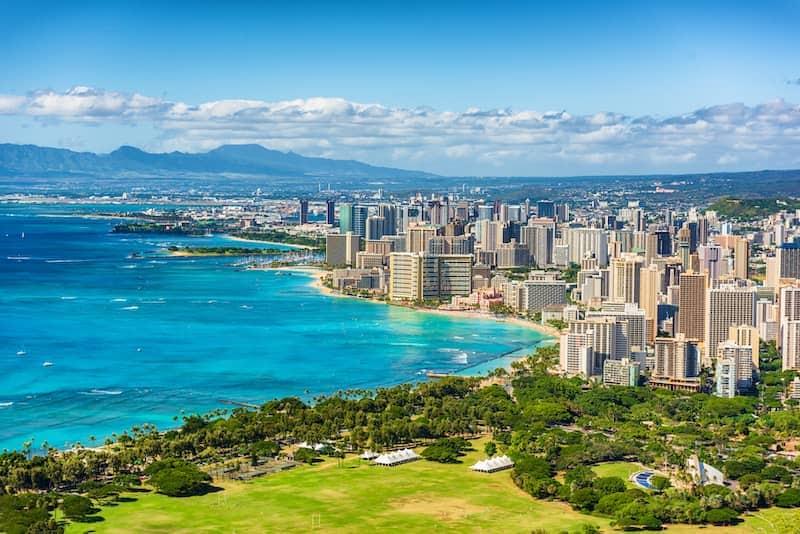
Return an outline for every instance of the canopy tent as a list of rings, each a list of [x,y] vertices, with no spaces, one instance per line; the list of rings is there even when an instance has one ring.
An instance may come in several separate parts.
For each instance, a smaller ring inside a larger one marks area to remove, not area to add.
[[[505,455],[501,456],[497,456],[484,460],[482,460],[474,464],[471,468],[474,471],[490,473],[510,468],[514,466],[514,463],[508,456]]]
[[[394,466],[420,459],[420,456],[412,450],[408,449],[404,449],[402,450],[383,454],[374,459],[373,462],[375,465],[386,466]]]

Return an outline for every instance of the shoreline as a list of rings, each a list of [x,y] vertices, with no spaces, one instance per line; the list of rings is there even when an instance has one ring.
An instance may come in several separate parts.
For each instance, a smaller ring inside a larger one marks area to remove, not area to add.
[[[437,309],[400,305],[369,298],[361,298],[345,294],[325,286],[322,282],[324,276],[327,271],[311,266],[280,266],[282,267],[267,268],[263,270],[276,270],[294,272],[308,275],[312,278],[308,285],[323,295],[341,298],[353,298],[361,301],[398,307],[407,309],[411,311],[439,315],[463,320],[468,319],[475,319],[485,321],[506,322],[522,328],[531,329],[544,337],[540,343],[552,343],[557,341],[560,335],[559,331],[552,327],[543,325],[517,317],[498,316],[478,311]],[[525,350],[526,354],[512,359],[511,363],[525,359],[530,351],[524,347],[515,352]],[[488,362],[509,358],[505,355],[474,366],[485,366]],[[510,370],[510,362],[504,369]],[[454,372],[453,376],[458,376],[460,372]],[[468,366],[463,371],[469,370]]]

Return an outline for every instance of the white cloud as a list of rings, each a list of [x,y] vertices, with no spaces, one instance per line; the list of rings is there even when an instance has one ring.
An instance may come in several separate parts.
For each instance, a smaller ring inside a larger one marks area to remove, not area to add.
[[[0,114],[30,117],[39,120],[74,124],[145,123],[159,130],[160,150],[202,151],[227,143],[255,143],[282,150],[293,150],[310,155],[363,159],[371,162],[398,165],[405,160],[439,172],[479,172],[483,169],[502,169],[519,174],[537,174],[556,168],[598,172],[707,170],[734,165],[776,168],[787,164],[800,147],[800,107],[779,99],[750,107],[740,103],[711,106],[673,117],[631,116],[607,111],[577,116],[564,111],[548,111],[470,108],[464,111],[441,111],[428,108],[400,108],[353,102],[340,98],[308,98],[274,102],[238,99],[210,101],[194,105],[133,93],[125,93],[78,86],[64,92],[37,91],[25,96],[0,95]]]

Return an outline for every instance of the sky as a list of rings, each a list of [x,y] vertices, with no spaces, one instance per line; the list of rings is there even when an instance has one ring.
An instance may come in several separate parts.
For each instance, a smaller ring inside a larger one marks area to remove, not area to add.
[[[583,2],[303,2],[123,2],[0,2],[0,142],[27,143],[103,153],[128,144],[152,151],[203,151],[228,143],[256,143],[275,149],[455,175],[550,175],[701,172],[800,167],[800,1],[725,2],[721,1]]]

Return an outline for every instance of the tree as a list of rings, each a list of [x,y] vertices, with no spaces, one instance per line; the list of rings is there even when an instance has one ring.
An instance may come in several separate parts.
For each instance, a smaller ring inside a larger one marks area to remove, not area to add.
[[[494,456],[497,452],[497,446],[494,441],[490,441],[485,444],[484,451],[486,455],[490,457]]]
[[[714,525],[732,525],[738,521],[738,513],[731,508],[723,507],[724,508],[711,509],[706,512],[706,521]]]
[[[792,508],[800,506],[800,489],[791,488],[778,495],[775,501],[776,505],[783,508]]]
[[[592,511],[598,503],[600,499],[600,494],[593,489],[589,488],[580,488],[571,493],[569,501],[576,509],[584,511]]]
[[[315,451],[311,448],[301,447],[296,450],[294,454],[294,460],[300,462],[311,464],[318,460],[318,457]]]
[[[180,459],[173,458],[154,462],[144,472],[150,476],[149,482],[158,492],[168,496],[181,497],[205,494],[210,488],[211,477],[193,464]]]
[[[572,469],[565,474],[565,482],[574,489],[585,488],[591,486],[593,481],[596,477],[596,475],[592,470],[592,469],[586,466],[579,466]]]
[[[602,477],[594,480],[592,483],[593,488],[602,495],[606,495],[624,492],[626,488],[625,483],[620,477]]]
[[[92,506],[90,499],[79,495],[67,494],[69,495],[64,495],[61,506],[65,516],[71,520],[80,521],[84,521],[88,516],[97,512],[98,510]]]
[[[671,485],[670,480],[665,477],[657,475],[653,475],[655,476],[650,477],[650,482],[653,487],[656,491],[661,492],[672,486]]]

